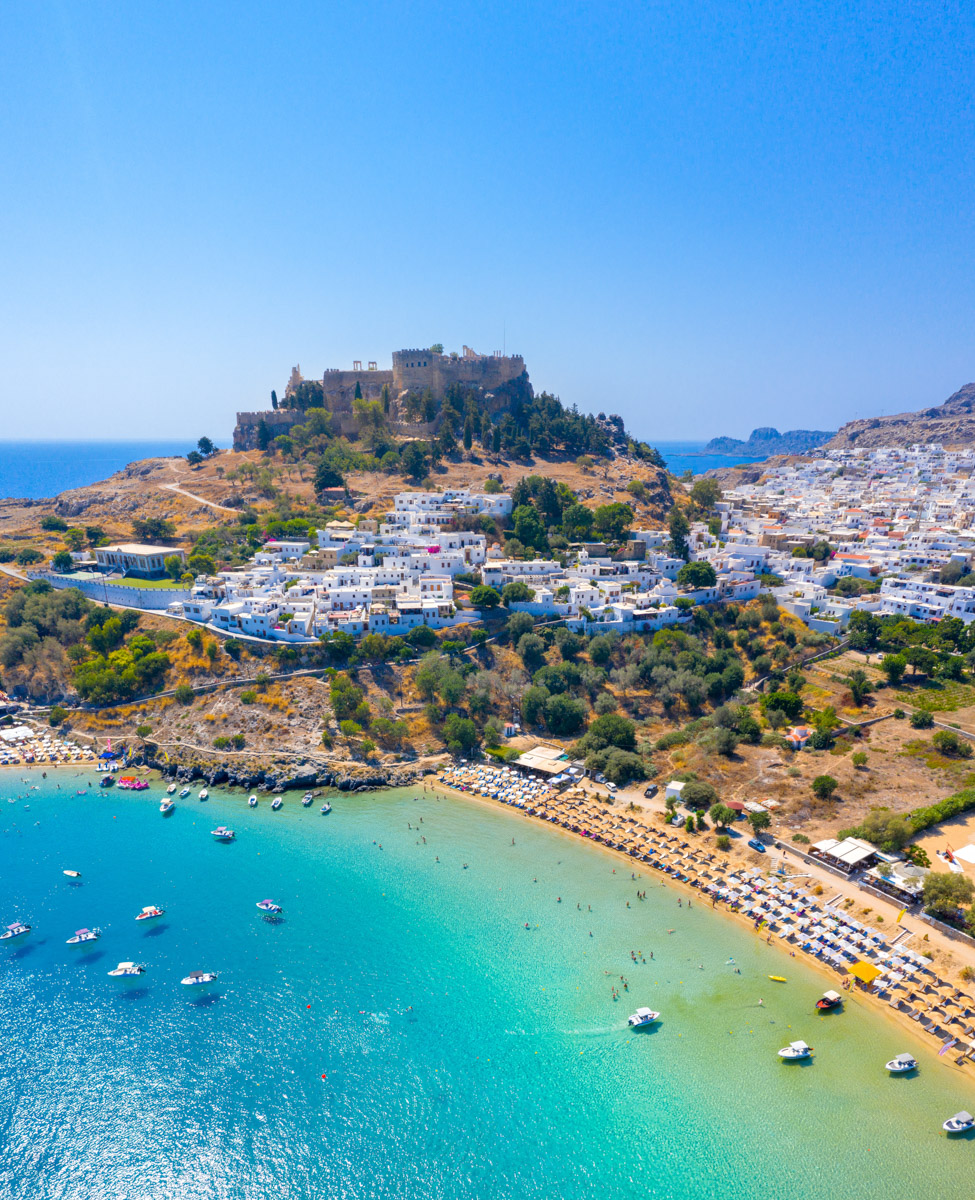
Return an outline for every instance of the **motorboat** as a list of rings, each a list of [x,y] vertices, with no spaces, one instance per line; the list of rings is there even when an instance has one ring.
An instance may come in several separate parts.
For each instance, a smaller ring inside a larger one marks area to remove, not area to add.
[[[282,906],[270,899],[264,899],[256,903],[256,907],[263,912],[268,914],[277,915],[281,914],[283,910]]]
[[[159,807],[159,812],[163,815],[168,815],[174,810],[175,806],[174,802],[169,799],[163,799]]]
[[[189,787],[184,787],[179,793],[180,798],[184,799],[190,795],[190,791]]]
[[[780,1058],[786,1061],[791,1061],[809,1058],[813,1053],[812,1048],[803,1041],[793,1041],[787,1046],[780,1049],[778,1053]]]
[[[218,978],[218,973],[214,972],[193,971],[185,977],[181,979],[181,984],[185,986],[200,986],[214,983]]]
[[[235,840],[235,832],[231,829],[222,825],[211,831],[211,834],[217,841],[228,842]]]
[[[639,1007],[628,1019],[628,1025],[635,1028],[641,1028],[649,1026],[659,1019],[660,1013],[652,1010],[646,1007]]]
[[[256,808],[258,805],[258,799],[256,795],[251,795],[248,800],[248,806],[251,808]]]
[[[273,811],[278,811],[282,806],[282,800],[280,797],[276,797],[272,802],[271,807]]]
[[[320,808],[320,813],[324,815],[328,814],[332,811],[332,807],[330,803],[326,801]]]
[[[950,1134],[967,1132],[975,1126],[975,1117],[966,1111],[962,1110],[944,1122],[942,1127],[944,1131]]]
[[[76,870],[70,869],[66,869],[62,873],[67,877],[73,879],[81,878],[81,872]]]
[[[115,785],[115,778],[111,775],[105,775],[100,779],[99,786],[102,788],[109,788]]]
[[[209,794],[208,789],[204,787],[199,791],[198,795],[199,801],[207,801]]]
[[[31,926],[22,922],[15,922],[8,925],[0,935],[0,940],[8,940],[20,937],[28,934],[31,930]]]
[[[885,1064],[885,1068],[892,1074],[899,1074],[908,1072],[917,1069],[918,1065],[917,1060],[912,1056],[905,1053],[896,1056]]]
[[[177,786],[175,782],[171,782],[167,788],[167,794],[171,795],[176,792]]]
[[[310,806],[314,798],[313,794],[310,792],[306,792],[303,797],[301,802],[304,807]]]
[[[100,929],[92,929],[84,928],[76,931],[74,935],[65,940],[67,945],[79,945],[91,942],[97,941],[101,934]]]
[[[112,977],[133,977],[142,975],[145,970],[144,965],[128,961],[119,963],[115,969],[109,971],[108,975]]]
[[[165,914],[165,910],[157,906],[145,906],[134,920],[141,921],[161,917]]]
[[[820,1011],[828,1011],[837,1008],[843,1004],[843,997],[835,991],[830,990],[825,992],[821,999],[816,1002],[816,1008]]]

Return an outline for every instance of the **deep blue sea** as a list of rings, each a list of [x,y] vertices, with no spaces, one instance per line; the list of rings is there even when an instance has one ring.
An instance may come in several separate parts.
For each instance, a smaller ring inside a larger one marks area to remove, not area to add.
[[[656,877],[632,879],[628,863],[504,809],[412,790],[336,797],[329,817],[289,796],[281,813],[217,791],[203,804],[192,795],[167,819],[158,814],[161,785],[142,795],[99,791],[67,768],[28,794],[18,769],[0,774],[0,922],[27,920],[34,930],[24,942],[0,945],[0,1195],[35,1200],[289,1200],[324,1197],[378,1200],[643,1200],[919,1200],[969,1200],[973,1145],[943,1136],[940,1121],[975,1102],[973,1081],[851,997],[840,1015],[819,1018],[813,1005],[828,981],[701,903],[690,908]],[[908,1049],[922,1062],[917,1078],[887,1078],[882,1063]],[[816,1047],[810,1066],[783,1064],[775,1052],[797,1036]],[[664,1014],[654,1033],[632,1034],[625,1017],[642,1003]],[[195,996],[178,981],[194,968],[220,972],[215,990]],[[143,962],[147,973],[128,986],[106,975],[121,959]],[[98,925],[104,934],[89,952],[64,945],[74,929]],[[266,896],[284,905],[284,921],[269,925],[254,906]],[[148,903],[166,908],[166,917],[145,926],[133,918]],[[209,833],[220,822],[236,828],[237,842],[218,845]]]
[[[37,498],[52,497],[65,490],[101,481],[133,461],[155,456],[184,455],[196,445],[194,439],[189,438],[183,441],[89,442],[63,441],[0,441],[0,497]],[[742,462],[761,461],[754,458],[699,454],[705,442],[657,442],[657,446],[672,472],[680,476],[688,468],[696,474],[714,467],[729,466]]]
[[[670,441],[668,442],[652,442],[664,458],[668,468],[672,474],[679,476],[689,469],[695,474],[700,474],[708,470],[765,460],[763,456],[757,457],[711,454],[702,454],[706,442],[682,441]]]
[[[136,441],[128,442],[102,441],[0,441],[0,498],[47,498],[69,489],[94,483],[103,480],[132,462],[155,456],[184,455],[195,447],[195,438],[182,440]]]

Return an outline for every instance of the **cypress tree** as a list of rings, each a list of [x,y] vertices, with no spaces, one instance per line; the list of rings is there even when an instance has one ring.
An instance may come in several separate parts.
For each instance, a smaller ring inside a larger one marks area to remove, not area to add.
[[[278,400],[275,389],[272,389],[271,394],[271,404],[272,410],[278,410]]]

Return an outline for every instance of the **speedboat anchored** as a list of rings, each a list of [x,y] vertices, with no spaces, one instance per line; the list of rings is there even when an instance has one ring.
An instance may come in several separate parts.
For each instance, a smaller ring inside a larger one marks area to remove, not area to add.
[[[276,797],[272,802],[271,807],[273,811],[278,811],[282,806],[282,801],[280,797]]]
[[[779,1050],[778,1054],[780,1058],[785,1061],[792,1061],[810,1058],[813,1052],[811,1047],[803,1041],[793,1041],[787,1046]]]
[[[835,991],[830,990],[825,992],[822,998],[816,1002],[816,1008],[820,1011],[828,1011],[836,1008],[842,1005],[843,999],[841,995]]]
[[[307,791],[303,796],[302,801],[302,805],[306,807],[310,806],[314,798],[313,793]]]
[[[120,962],[116,968],[107,972],[110,977],[133,977],[142,975],[145,970],[144,965],[129,961],[125,962]]]
[[[332,807],[330,803],[326,801],[320,808],[320,813],[324,815],[328,814],[332,811]]]
[[[256,795],[251,795],[248,800],[248,806],[251,808],[256,808],[258,805],[258,800]]]
[[[31,926],[22,922],[15,922],[8,925],[4,931],[0,935],[0,940],[10,940],[28,934],[31,930]]]
[[[169,784],[166,790],[167,794],[171,795],[175,793],[177,789],[177,786],[175,782]]]
[[[270,899],[264,899],[256,903],[256,907],[263,912],[267,914],[278,915],[283,912],[283,907]]]
[[[174,802],[170,799],[165,799],[160,803],[159,810],[160,814],[164,815],[169,815],[174,810],[175,806]]]
[[[631,1027],[638,1028],[644,1028],[656,1022],[660,1016],[659,1012],[654,1011],[647,1007],[639,1007],[628,1019],[628,1023]]]
[[[900,1054],[885,1064],[885,1069],[894,1074],[905,1073],[916,1069],[918,1066],[917,1060],[908,1054]]]
[[[179,793],[180,798],[184,799],[190,795],[190,791],[189,787],[183,787]]]
[[[228,842],[235,840],[235,832],[227,827],[221,825],[211,831],[211,834],[217,841]]]
[[[185,986],[200,986],[214,983],[218,978],[218,973],[214,972],[193,971],[181,980],[181,984]]]
[[[84,928],[76,931],[74,935],[70,937],[65,941],[68,946],[79,945],[96,941],[100,938],[101,932],[98,928],[92,929]]]
[[[942,1127],[945,1132],[950,1133],[960,1133],[965,1132],[975,1127],[975,1117],[966,1111],[962,1110],[944,1122]]]
[[[136,921],[143,921],[155,918],[161,917],[165,914],[165,910],[157,906],[145,906],[135,918]]]
[[[199,791],[198,795],[199,801],[206,801],[209,795],[208,790],[205,786]]]

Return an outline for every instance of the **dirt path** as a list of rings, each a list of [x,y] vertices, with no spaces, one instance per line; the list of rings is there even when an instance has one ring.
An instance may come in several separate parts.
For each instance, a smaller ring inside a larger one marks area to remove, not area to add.
[[[239,515],[239,510],[216,503],[182,488],[178,483],[158,484],[161,489],[173,492],[195,501],[219,511],[229,513],[233,515]]]

